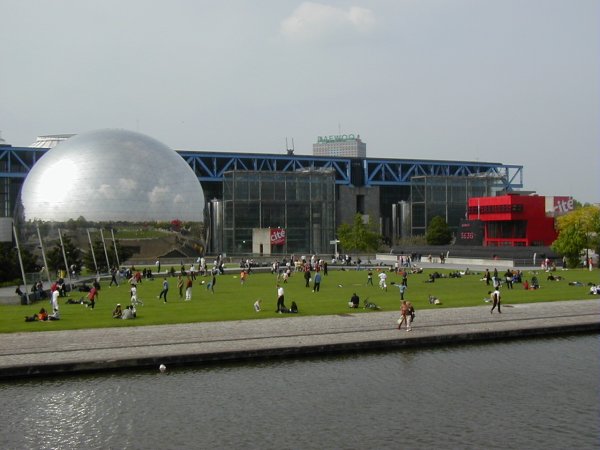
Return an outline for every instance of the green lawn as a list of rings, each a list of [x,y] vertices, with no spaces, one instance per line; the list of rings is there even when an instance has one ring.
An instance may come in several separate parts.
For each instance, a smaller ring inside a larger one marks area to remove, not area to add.
[[[214,294],[208,291],[202,281],[208,282],[209,278],[198,277],[194,284],[192,302],[185,302],[179,298],[176,286],[176,278],[169,278],[170,286],[167,305],[157,299],[163,279],[145,280],[138,287],[139,296],[145,304],[138,308],[138,318],[134,320],[112,320],[111,313],[117,302],[125,306],[129,304],[129,287],[125,284],[110,288],[107,281],[102,283],[98,301],[94,310],[78,304],[65,304],[66,298],[60,298],[61,321],[25,323],[24,316],[33,314],[43,307],[50,309],[49,301],[42,301],[32,305],[0,305],[0,332],[39,331],[169,324],[192,322],[237,320],[289,316],[276,314],[276,276],[269,274],[251,274],[244,286],[240,285],[239,274],[218,276]],[[377,272],[373,273],[375,287],[366,286],[367,270],[330,270],[328,276],[323,276],[320,293],[313,293],[312,288],[304,288],[305,283],[301,274],[294,274],[284,286],[286,307],[290,307],[292,300],[298,304],[300,316],[352,313],[370,313],[370,310],[349,310],[347,303],[354,291],[359,295],[362,303],[365,298],[377,304],[384,310],[398,310],[400,301],[399,290],[389,282],[400,282],[401,276],[389,273],[387,293],[377,286]],[[409,275],[405,298],[413,303],[416,309],[441,308],[484,305],[483,299],[490,288],[481,280],[481,273],[464,276],[458,279],[448,278],[437,279],[435,283],[424,283],[432,269],[421,274]],[[515,285],[514,290],[502,289],[503,304],[512,304],[593,298],[589,294],[588,282],[598,283],[598,271],[571,270],[554,272],[565,279],[558,281],[546,281],[547,274],[542,272],[537,274],[541,287],[538,291],[525,291],[521,285]],[[263,311],[255,313],[252,306],[257,298],[262,298]],[[435,306],[428,303],[429,294],[439,297],[443,304]],[[585,286],[569,286],[569,281],[581,281]],[[74,292],[70,298],[78,299],[84,293]],[[530,279],[533,273],[526,271],[525,278]],[[441,274],[449,272],[437,269]]]

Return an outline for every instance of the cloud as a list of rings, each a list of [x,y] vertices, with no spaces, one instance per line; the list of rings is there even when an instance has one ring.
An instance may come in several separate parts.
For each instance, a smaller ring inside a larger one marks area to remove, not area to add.
[[[116,193],[114,188],[109,184],[101,184],[99,188],[98,189],[98,193],[101,198],[110,199],[116,199]]]
[[[148,193],[148,198],[151,203],[163,203],[170,200],[170,188],[167,186],[155,186],[152,191]]]
[[[281,33],[285,36],[291,39],[302,40],[310,40],[325,36],[336,35],[341,33],[354,32],[364,33],[370,31],[375,25],[375,17],[372,11],[368,9],[359,7],[352,7],[345,9],[319,3],[308,2],[304,2],[288,17],[281,22]]]

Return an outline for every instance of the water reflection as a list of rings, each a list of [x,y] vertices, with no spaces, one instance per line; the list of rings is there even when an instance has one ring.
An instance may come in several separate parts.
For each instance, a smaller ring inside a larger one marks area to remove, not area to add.
[[[1,438],[11,448],[186,448],[191,447],[216,448],[433,448],[537,448],[594,447],[600,437],[598,336],[578,336],[564,338],[518,341],[508,343],[415,350],[195,368],[168,368],[167,373],[149,372],[66,378],[3,384],[0,388],[6,419]]]

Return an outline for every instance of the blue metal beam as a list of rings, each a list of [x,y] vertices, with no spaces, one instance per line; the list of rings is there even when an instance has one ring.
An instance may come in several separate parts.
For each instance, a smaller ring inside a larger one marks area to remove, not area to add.
[[[188,163],[200,181],[221,182],[225,172],[231,170],[247,171],[252,170],[276,172],[289,172],[308,169],[333,169],[337,185],[352,185],[352,158],[322,157],[299,155],[259,154],[208,152],[196,152],[180,150],[178,154]],[[507,191],[523,187],[523,167],[515,165],[504,165],[500,163],[485,162],[442,161],[366,158],[360,160],[366,186],[393,186],[410,185],[412,176],[444,176],[493,175],[501,178]],[[24,147],[1,146],[0,151],[0,178],[24,178],[33,165],[48,149]]]

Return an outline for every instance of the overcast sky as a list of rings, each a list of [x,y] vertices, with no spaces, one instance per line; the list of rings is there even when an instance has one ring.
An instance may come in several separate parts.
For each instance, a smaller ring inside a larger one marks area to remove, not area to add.
[[[583,202],[600,202],[600,31],[600,2],[596,0],[372,0],[307,2],[286,0],[223,1],[79,0],[0,0],[0,130],[7,143],[17,146],[29,145],[41,134],[79,133],[100,128],[123,128],[145,133],[176,149],[276,153],[285,151],[286,139],[293,140],[297,154],[310,154],[318,136],[342,133],[361,134],[369,157],[475,160],[524,165],[524,188],[545,195],[571,195]]]

